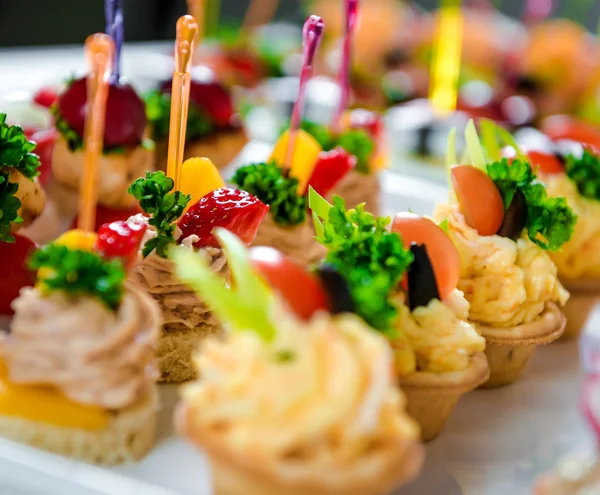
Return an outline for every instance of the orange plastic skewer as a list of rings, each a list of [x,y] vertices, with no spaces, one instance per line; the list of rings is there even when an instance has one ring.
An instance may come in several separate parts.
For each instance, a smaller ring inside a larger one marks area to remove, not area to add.
[[[106,105],[109,87],[109,82],[115,50],[115,46],[111,37],[106,34],[99,33],[87,37],[85,44],[85,52],[90,67],[90,71],[87,78],[87,95],[88,109],[85,121],[84,134],[84,169],[82,178],[78,217],[78,228],[84,231],[91,232],[95,230],[95,220],[97,197],[97,184],[98,162],[103,146],[103,138],[105,127]]]
[[[197,29],[195,37],[195,47],[198,48],[200,44],[202,38],[204,34],[205,16],[205,0],[187,0],[188,10],[189,14],[196,20],[197,25]]]
[[[243,32],[247,32],[258,26],[267,24],[272,20],[279,6],[279,0],[251,0],[249,7],[248,7],[242,23],[241,28]]]
[[[191,15],[186,15],[179,18],[177,22],[177,32],[175,46],[175,70],[173,74],[171,102],[170,125],[168,147],[167,174],[174,182],[176,191],[179,187],[181,165],[183,160],[188,113],[190,90],[190,75],[189,71],[195,43],[195,38],[198,28],[196,20]]]

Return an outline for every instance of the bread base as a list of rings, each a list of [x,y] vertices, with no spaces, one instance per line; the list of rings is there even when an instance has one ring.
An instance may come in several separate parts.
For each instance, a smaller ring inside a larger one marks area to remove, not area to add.
[[[578,338],[586,324],[590,314],[600,299],[600,280],[589,279],[587,280],[570,280],[561,280],[561,282],[570,293],[571,295],[565,306],[564,311],[567,321],[564,333],[561,338],[566,340],[571,339]]]
[[[335,187],[331,195],[338,195],[344,199],[347,209],[355,208],[359,203],[366,203],[365,210],[378,217],[380,210],[380,200],[381,194],[379,180],[379,173],[363,174],[352,170]]]
[[[216,334],[214,326],[206,327],[194,328],[196,329],[166,330],[162,329],[158,344],[157,354],[158,364],[160,375],[159,381],[167,383],[179,383],[196,378],[196,371],[192,361],[192,355],[200,343],[205,340],[207,336]],[[217,331],[220,332],[221,328],[219,324]]]
[[[517,380],[522,373],[526,365],[538,346],[548,344],[558,339],[563,333],[566,323],[566,318],[558,307],[553,303],[548,303],[539,318],[533,322],[508,328],[497,328],[484,326],[476,324],[478,330],[486,340],[486,348],[485,353],[490,369],[490,379],[479,386],[483,388],[492,388],[507,385]]]
[[[418,422],[421,428],[422,439],[427,442],[436,438],[443,429],[446,422],[452,413],[458,401],[462,395],[473,390],[486,381],[489,376],[489,367],[484,352],[478,352],[472,356],[468,367],[465,371],[441,373],[418,372],[399,378],[398,383],[407,398],[407,413]]]
[[[195,157],[206,157],[210,159],[217,168],[222,169],[228,166],[242,150],[248,141],[247,135],[242,127],[238,128],[218,131],[208,136],[192,141],[186,143],[184,154],[184,159]],[[157,168],[166,172],[167,162],[168,143],[166,139],[156,144]]]
[[[13,416],[0,415],[0,436],[41,449],[83,461],[103,465],[112,465],[139,460],[151,450],[155,441],[157,417],[157,402],[156,393],[152,393],[132,406],[112,413],[108,424],[103,430],[88,430],[62,427]]]
[[[209,459],[212,470],[215,495],[376,495],[388,493],[391,489],[412,480],[418,473],[423,463],[424,451],[422,446],[415,440],[403,442],[392,442],[377,447],[377,452],[371,453],[369,459],[355,466],[340,467],[326,472],[317,472],[300,459],[282,459],[278,461],[271,461],[263,458],[259,455],[245,455],[228,450],[220,430],[204,428],[194,422],[194,412],[184,403],[179,404],[176,414],[176,424],[180,433],[202,448]]]

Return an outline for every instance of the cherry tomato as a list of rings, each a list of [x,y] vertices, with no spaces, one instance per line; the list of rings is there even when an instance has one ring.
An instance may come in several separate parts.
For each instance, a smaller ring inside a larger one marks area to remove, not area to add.
[[[277,250],[270,247],[261,246],[249,248],[249,260],[251,264],[262,276],[266,281],[287,303],[297,316],[306,320],[319,310],[328,310],[330,305],[328,295],[318,279],[295,262]]]
[[[458,251],[447,234],[437,225],[433,221],[415,214],[406,212],[396,214],[392,224],[392,231],[400,234],[406,246],[416,243],[425,245],[433,268],[440,298],[445,299],[456,287],[460,277],[460,259]]]
[[[564,167],[559,158],[553,154],[537,151],[528,151],[527,154],[530,160],[533,170],[539,169],[541,173],[550,175],[553,174],[559,174],[564,173]]]
[[[98,232],[99,228],[105,224],[109,224],[120,221],[125,221],[132,216],[143,212],[142,211],[137,203],[135,205],[129,208],[113,209],[101,205],[97,205],[96,214],[95,231]],[[78,217],[75,217],[70,228],[74,229],[77,228]]]
[[[600,127],[566,116],[557,116],[547,119],[542,126],[542,130],[548,137],[554,141],[565,140],[570,140],[589,145],[597,151],[600,150]]]
[[[35,279],[35,274],[27,268],[26,263],[31,253],[35,250],[36,246],[30,239],[17,234],[13,243],[0,242],[0,259],[4,260],[0,272],[0,314],[5,315],[11,315],[14,313],[11,307],[12,301],[18,297],[21,288],[34,285]]]
[[[504,205],[500,192],[494,183],[484,171],[469,165],[452,166],[451,175],[453,187],[468,225],[473,228],[482,236],[488,236],[496,234],[502,223],[504,216]]]

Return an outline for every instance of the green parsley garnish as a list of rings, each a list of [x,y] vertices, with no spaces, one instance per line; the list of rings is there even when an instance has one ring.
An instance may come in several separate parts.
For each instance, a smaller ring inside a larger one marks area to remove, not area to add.
[[[147,117],[152,129],[152,135],[153,139],[158,140],[166,139],[169,134],[170,122],[171,96],[157,89],[148,93],[144,97]],[[192,141],[204,137],[214,132],[214,126],[209,116],[194,105],[190,104],[188,111],[188,119],[186,135],[186,141]]]
[[[329,250],[324,262],[337,269],[347,282],[355,307],[355,312],[364,319],[367,324],[388,335],[393,335],[393,324],[399,309],[391,300],[403,275],[413,261],[413,254],[405,248],[399,235],[388,231],[385,227],[390,223],[390,218],[376,217],[364,210],[364,204],[358,205],[356,209],[346,210],[343,199],[337,196],[333,196],[333,205],[329,204],[311,188],[309,193],[310,205],[317,217],[323,218],[323,223],[316,222],[318,235],[317,240]]]
[[[22,223],[23,219],[19,216],[18,211],[21,206],[21,201],[15,195],[18,189],[18,184],[9,182],[9,174],[6,172],[0,172],[0,241],[10,243],[15,242],[15,238],[10,233],[12,225]]]
[[[50,109],[51,114],[54,116],[55,122],[55,126],[58,131],[66,141],[69,149],[72,152],[82,150],[84,146],[83,139],[75,130],[71,128],[67,121],[63,118],[58,109],[58,106],[55,102]]]
[[[65,246],[53,244],[51,243],[34,252],[28,263],[29,267],[34,270],[44,269],[47,273],[42,280],[42,290],[46,292],[62,291],[71,296],[91,296],[100,299],[105,305],[114,310],[120,305],[124,291],[123,286],[126,276],[120,260],[106,260],[96,253],[90,251],[71,249]]]
[[[301,124],[301,128],[313,137],[320,145],[324,151],[329,151],[339,146],[357,158],[356,171],[365,174],[369,174],[369,162],[375,150],[375,143],[369,134],[365,131],[361,129],[349,129],[345,131],[338,136],[333,135],[327,126],[310,121],[304,120]]]
[[[305,195],[298,195],[298,182],[296,178],[286,176],[281,168],[273,162],[250,164],[237,169],[231,181],[241,189],[255,196],[270,207],[270,213],[277,224],[284,226],[291,226],[301,224],[306,219],[307,199]]]
[[[536,176],[528,162],[517,158],[511,163],[505,158],[486,166],[487,173],[497,186],[503,198],[506,211],[509,207],[518,188],[523,194],[527,204],[527,215],[525,225],[530,240],[545,250],[556,251],[571,238],[577,218],[575,214],[568,205],[564,197],[549,198],[544,185],[536,180]]]
[[[179,191],[172,192],[175,183],[161,171],[147,172],[145,178],[139,178],[134,181],[127,191],[138,200],[142,210],[150,216],[149,224],[156,228],[157,236],[149,240],[144,246],[142,254],[145,258],[155,249],[158,256],[167,258],[168,247],[175,242],[174,236],[175,226],[174,222],[182,216],[191,196],[185,195]]]
[[[36,148],[36,143],[28,140],[20,126],[16,125],[11,126],[6,123],[6,114],[0,112],[0,166],[14,168],[27,178],[33,180],[39,173],[39,169],[40,165],[39,156],[31,152]]]
[[[571,155],[566,158],[565,168],[567,175],[576,185],[580,194],[588,199],[600,200],[600,158],[594,153],[586,149],[580,158]]]

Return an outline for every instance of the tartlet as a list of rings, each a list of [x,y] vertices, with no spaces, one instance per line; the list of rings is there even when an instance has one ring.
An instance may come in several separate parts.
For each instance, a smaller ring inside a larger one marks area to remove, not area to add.
[[[204,450],[210,460],[216,494],[338,494],[381,494],[414,478],[422,464],[423,450],[418,441],[418,428],[403,410],[404,398],[393,382],[391,350],[385,339],[368,329],[360,319],[352,315],[335,316],[318,311],[303,322],[286,310],[285,305],[252,267],[240,241],[227,232],[219,231],[217,235],[226,251],[234,278],[240,282],[235,291],[226,288],[198,258],[179,252],[175,256],[179,274],[211,301],[213,308],[229,324],[225,339],[209,341],[194,357],[201,378],[183,389],[176,416],[176,425],[179,432]],[[311,275],[305,271],[302,276],[309,280]]]
[[[3,335],[0,343],[2,394],[0,413],[0,435],[40,448],[78,459],[101,464],[115,464],[142,458],[154,444],[156,423],[157,395],[155,380],[155,348],[160,322],[159,309],[151,298],[137,287],[124,282],[126,275],[119,260],[110,261],[91,251],[91,245],[100,250],[102,244],[97,236],[71,231],[35,253],[32,259],[32,267],[39,269],[37,287],[23,289],[19,298],[13,303],[15,311],[10,333]]]
[[[430,220],[410,213],[399,213],[395,217],[389,232],[386,227],[390,219],[375,218],[360,205],[354,210],[346,211],[343,200],[335,195],[333,207],[311,189],[310,206],[323,221],[315,221],[318,239],[329,249],[322,266],[337,272],[348,285],[350,302],[344,309],[358,314],[374,330],[386,335],[394,351],[396,381],[407,397],[407,411],[420,425],[423,440],[430,441],[440,433],[462,395],[476,388],[489,378],[489,370],[484,352],[485,340],[468,321],[469,305],[461,292],[455,288],[459,275],[460,260],[456,249],[444,231]]]
[[[161,172],[150,173],[134,182],[130,188],[131,194],[140,201],[140,206],[149,218],[141,214],[132,218],[149,226],[140,245],[139,257],[133,269],[132,278],[151,295],[161,308],[163,319],[157,352],[160,381],[180,382],[194,378],[195,374],[191,359],[193,349],[208,336],[222,334],[222,327],[219,321],[192,289],[175,275],[175,267],[167,257],[167,249],[172,245],[177,249],[199,253],[207,259],[212,271],[226,278],[228,274],[225,256],[212,235],[211,230],[217,226],[228,228],[241,235],[248,244],[254,239],[260,223],[268,211],[268,207],[246,192],[226,188],[215,166],[208,159],[190,159],[182,165],[182,190],[192,192],[191,196],[179,191],[173,191],[174,182]]]
[[[557,270],[548,253],[558,251],[570,238],[577,218],[563,198],[548,198],[544,185],[536,180],[530,162],[521,154],[511,162],[499,156],[500,150],[495,133],[505,137],[507,133],[493,126],[486,131],[486,149],[493,159],[487,162],[472,122],[467,127],[466,139],[469,151],[476,165],[454,165],[449,171],[454,190],[449,203],[437,205],[433,218],[445,228],[460,253],[461,268],[458,286],[470,303],[469,320],[476,325],[487,341],[486,352],[490,366],[490,379],[483,387],[493,387],[509,384],[517,379],[537,346],[549,343],[560,337],[564,330],[565,319],[560,309],[568,300],[569,294],[559,282]],[[447,163],[456,163],[454,156]]]

